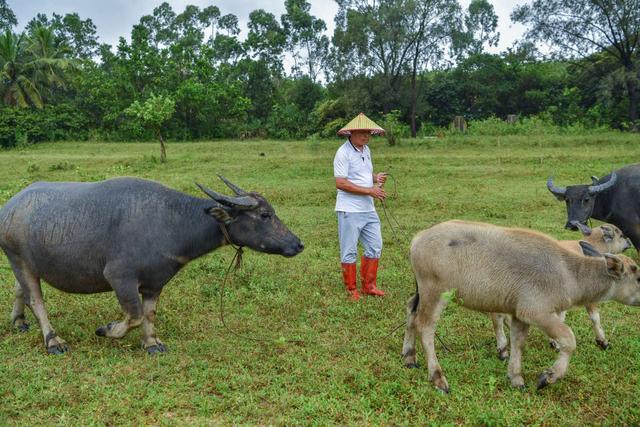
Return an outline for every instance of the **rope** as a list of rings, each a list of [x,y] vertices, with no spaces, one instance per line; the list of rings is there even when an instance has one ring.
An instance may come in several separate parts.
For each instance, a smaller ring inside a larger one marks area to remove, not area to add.
[[[382,200],[379,200],[383,210],[384,215],[395,239],[398,243],[402,244],[406,243],[407,245],[411,241],[410,236],[403,229],[396,217],[387,205],[386,198]],[[392,179],[393,185],[393,189],[391,195],[387,198],[393,199],[397,199],[398,195],[397,184],[397,180],[394,175],[389,172],[385,172],[387,176]],[[442,338],[436,333],[435,334],[437,339],[447,353],[450,353],[451,351]],[[386,170],[388,171],[391,169],[391,165]],[[393,331],[394,332],[400,327],[396,327]],[[406,324],[405,320],[402,325]],[[384,184],[380,184],[381,188]],[[402,239],[398,236],[401,235]]]
[[[227,281],[231,272],[232,267],[235,263],[234,272],[238,270],[242,264],[243,248],[234,244],[231,239],[225,224],[221,223],[220,228],[226,240],[236,251],[228,267],[220,289],[219,308],[219,318],[223,326],[230,334],[242,339],[249,340],[255,342],[269,343],[280,342],[272,338],[257,337],[239,333],[229,327],[225,321],[224,312],[224,298]],[[384,200],[380,200],[384,214],[397,241],[403,243],[399,237],[398,229],[402,234],[402,236],[408,243],[409,237],[401,227],[400,223],[387,206]],[[363,346],[367,344],[375,344],[385,340],[394,334],[397,330],[406,325],[406,321],[403,321],[382,337],[365,341]],[[398,195],[396,178],[389,173],[387,175],[392,178],[394,186],[393,194],[391,197],[395,199]],[[436,332],[436,337],[446,352],[452,352],[449,348]],[[286,340],[286,342],[294,344],[305,344],[304,340]],[[396,222],[394,226],[392,221]]]
[[[236,246],[231,240],[227,229],[225,225],[221,223],[220,228],[227,241],[236,251],[228,267],[220,289],[219,308],[219,318],[224,328],[231,334],[237,337],[255,342],[270,343],[275,343],[279,341],[273,338],[255,337],[237,332],[230,328],[225,321],[224,312],[224,299],[226,284],[230,274],[232,267],[234,267],[234,272],[238,270],[241,266],[242,262],[243,248],[240,246]],[[299,340],[287,340],[289,343],[301,344],[305,341]]]
[[[219,318],[223,326],[227,331],[229,333],[239,338],[249,340],[254,342],[271,343],[279,343],[279,340],[271,338],[257,337],[251,336],[237,332],[229,327],[225,321],[224,312],[224,298],[226,286],[232,268],[235,263],[234,272],[238,270],[241,266],[243,251],[242,247],[234,245],[230,238],[228,231],[225,225],[221,223],[220,227],[227,241],[236,251],[225,273],[223,281],[221,285],[219,303]],[[378,339],[373,339],[369,341],[372,344],[385,340],[407,323],[404,321],[384,336]],[[286,340],[286,342],[294,344],[303,344],[306,342],[302,340]]]
[[[380,200],[384,215],[389,225],[396,240],[400,243],[410,242],[410,237],[402,228],[399,222],[390,210],[387,205],[386,200]],[[387,176],[392,179],[393,185],[393,193],[389,198],[393,199],[397,199],[398,195],[397,186],[397,179],[391,173],[387,173]],[[399,234],[402,234],[402,238],[406,241],[405,242],[401,241],[398,237]],[[398,233],[399,230],[401,233]]]

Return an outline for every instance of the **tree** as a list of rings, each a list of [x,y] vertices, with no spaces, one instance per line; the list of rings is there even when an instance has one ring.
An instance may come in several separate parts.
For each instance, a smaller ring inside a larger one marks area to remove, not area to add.
[[[15,15],[11,8],[7,5],[6,0],[0,0],[0,33],[8,30],[11,31],[14,26],[17,26],[17,20]]]
[[[334,48],[332,55],[332,65],[334,77],[338,80],[348,79],[360,76],[380,75],[384,97],[381,101],[384,113],[390,112],[397,103],[403,74],[408,68],[411,50],[414,45],[414,39],[411,35],[415,13],[414,2],[410,0],[382,0],[378,1],[358,0],[337,0],[339,8],[335,19],[336,27],[333,38]]]
[[[263,61],[275,75],[281,75],[283,70],[282,58],[283,52],[287,42],[287,35],[284,29],[280,25],[273,14],[267,12],[261,9],[250,12],[248,25],[249,31],[245,44],[247,50],[253,58]]]
[[[150,94],[152,95],[143,103],[136,101],[129,106],[125,111],[126,114],[136,119],[145,127],[154,132],[160,142],[161,153],[160,158],[161,162],[165,162],[166,156],[165,142],[162,133],[162,125],[171,118],[175,110],[175,102],[171,97],[159,95]]]
[[[629,101],[628,116],[634,130],[640,131],[638,104],[640,96],[639,91],[640,69],[639,65],[640,35],[640,0],[537,0],[532,3],[516,7],[511,16],[512,20],[529,26],[525,37],[532,41],[545,41],[550,43],[561,57],[567,58],[586,57],[595,52],[599,51],[614,58],[623,72],[627,95]]]
[[[414,139],[417,134],[416,116],[417,112],[417,77],[419,72],[430,66],[436,66],[443,60],[447,46],[452,46],[455,41],[455,35],[460,33],[461,10],[457,0],[420,0],[408,3],[413,13],[413,17],[410,21],[411,26],[409,32],[413,45],[409,51],[409,56],[411,63],[411,111],[410,115],[411,125],[411,135]]]
[[[484,50],[484,45],[493,46],[497,46],[500,34],[496,32],[498,21],[493,5],[486,0],[472,0],[468,7],[467,12],[464,18],[464,29],[463,33],[458,35],[456,42],[462,53],[467,53],[471,55],[481,54]]]
[[[61,21],[58,28],[54,28],[58,35],[64,37],[65,43],[70,50],[72,56],[75,58],[89,59],[98,53],[99,44],[95,26],[91,19],[82,20],[77,13],[73,13],[64,15]]]
[[[50,29],[53,34],[53,45],[58,48],[64,47],[72,58],[89,59],[98,53],[99,46],[96,33],[96,28],[91,19],[82,20],[77,13],[67,14],[64,16],[54,13],[50,20],[46,14],[39,13],[27,23],[25,30],[32,37],[37,29],[43,27]]]
[[[40,93],[44,100],[50,99],[53,91],[60,88],[65,88],[69,73],[76,69],[76,63],[66,57],[71,52],[66,44],[56,44],[53,29],[41,26],[39,26],[34,29],[33,33],[29,39],[29,46],[28,50],[31,57],[28,65],[33,73],[33,81],[40,89]]]
[[[39,90],[31,77],[31,68],[26,57],[27,41],[23,34],[19,35],[13,33],[7,29],[4,34],[0,36],[0,89],[2,93],[2,98],[6,105],[21,107],[26,107],[30,105],[41,108],[43,104]]]
[[[287,44],[294,61],[294,65],[293,69],[294,73],[299,73],[302,68],[302,62],[306,69],[306,75],[314,82],[315,82],[326,59],[329,47],[329,38],[322,33],[326,30],[326,25],[324,21],[310,14],[310,4],[305,0],[285,0],[285,4],[286,14],[281,17],[284,30],[288,37]]]
[[[74,68],[74,64],[64,57],[64,48],[59,48],[54,45],[52,29],[39,26],[34,29],[31,37],[15,34],[8,30],[0,37],[0,88],[4,102],[9,106],[26,107],[31,105],[37,108],[41,108],[51,91],[56,88],[64,87],[67,77],[67,73]]]

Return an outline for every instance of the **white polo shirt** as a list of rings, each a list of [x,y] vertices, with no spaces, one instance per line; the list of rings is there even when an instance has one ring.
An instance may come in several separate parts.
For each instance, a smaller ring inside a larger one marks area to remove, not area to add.
[[[339,178],[346,178],[352,183],[362,187],[373,188],[373,169],[370,151],[367,145],[363,146],[363,152],[358,151],[352,143],[348,140],[337,150],[334,160],[334,177]],[[337,192],[335,211],[352,212],[368,212],[375,211],[374,201],[371,196],[355,194],[343,191],[338,189]]]

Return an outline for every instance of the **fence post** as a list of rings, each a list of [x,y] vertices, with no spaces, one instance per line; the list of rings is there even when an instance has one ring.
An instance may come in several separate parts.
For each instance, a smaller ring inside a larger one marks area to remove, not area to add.
[[[467,129],[467,123],[464,118],[463,116],[454,116],[454,118],[452,124],[451,123],[452,128],[458,130],[459,132],[466,133]]]

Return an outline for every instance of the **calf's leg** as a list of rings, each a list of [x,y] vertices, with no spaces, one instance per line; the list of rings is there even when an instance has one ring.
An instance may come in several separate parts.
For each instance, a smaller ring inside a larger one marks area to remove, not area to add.
[[[494,331],[496,338],[497,352],[499,360],[505,360],[509,357],[508,346],[508,342],[504,330],[504,323],[507,319],[509,315],[497,313],[488,313],[492,321]]]
[[[585,307],[592,322],[592,326],[596,337],[596,342],[598,346],[604,350],[608,349],[609,344],[606,338],[605,333],[601,325],[599,312],[596,304],[592,304]]]
[[[513,316],[512,315],[511,320],[510,334],[511,338],[511,353],[508,366],[508,375],[513,387],[523,389],[525,386],[523,378],[521,374],[521,360],[529,329],[529,325]]]
[[[556,351],[560,351],[560,348],[558,344],[554,339],[550,338],[549,341],[549,343],[550,347]],[[564,324],[566,317],[566,315],[567,311],[563,311],[558,314],[558,315],[560,319]]]
[[[557,314],[543,313],[531,319],[531,324],[538,326],[551,338],[557,342],[559,349],[559,354],[553,366],[545,371],[539,376],[538,381],[537,388],[540,389],[550,384],[554,383],[565,375],[568,368],[569,361],[572,354],[576,347],[576,342],[575,337],[572,331],[567,325],[562,322],[561,317]]]
[[[409,368],[418,368],[419,366],[416,360],[416,348],[415,350],[416,332],[415,321],[417,308],[416,305],[419,297],[418,292],[407,301],[407,306],[406,311],[407,315],[405,332],[402,353],[404,360],[405,366]]]
[[[429,378],[439,390],[445,393],[449,393],[449,388],[448,383],[439,364],[435,351],[435,346],[434,341],[436,325],[442,311],[446,306],[447,300],[440,296],[442,295],[425,292],[421,297],[418,305],[417,314],[415,321],[417,331],[420,333],[421,342],[426,354]]]

